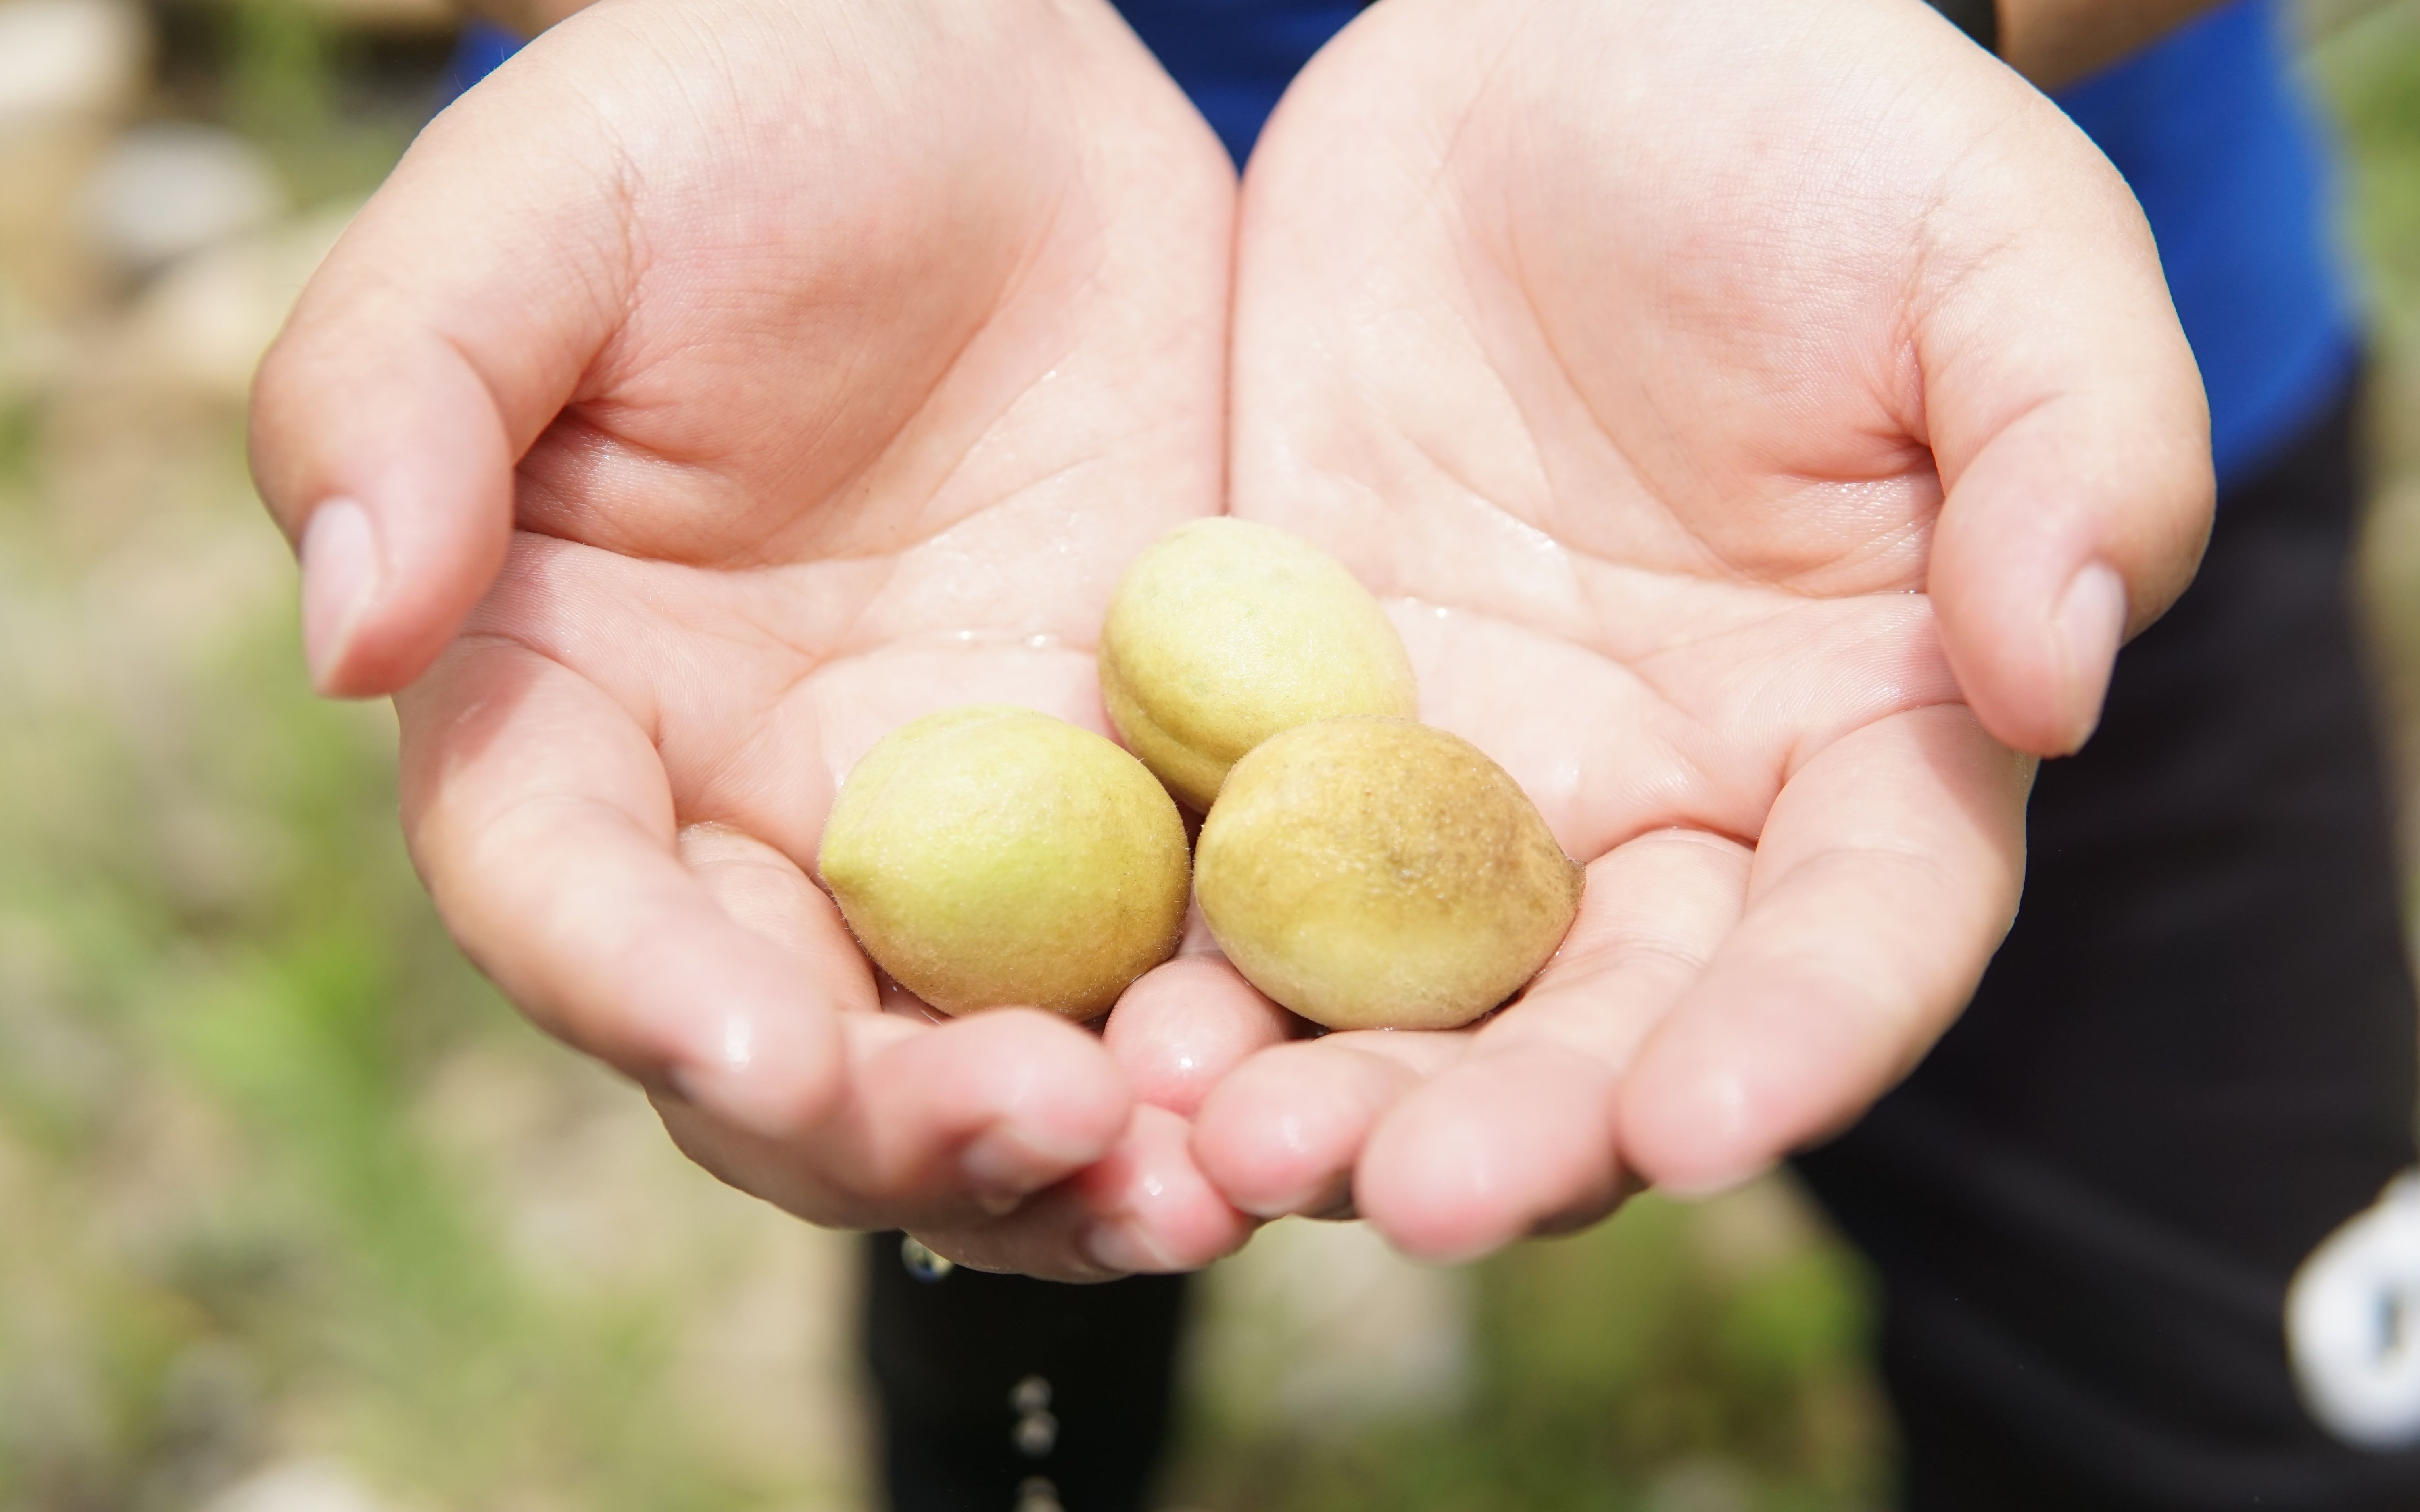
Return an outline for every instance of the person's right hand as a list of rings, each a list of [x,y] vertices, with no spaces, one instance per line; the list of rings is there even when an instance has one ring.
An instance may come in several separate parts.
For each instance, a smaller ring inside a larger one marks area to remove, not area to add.
[[[322,691],[402,694],[404,816],[415,860],[463,948],[540,1024],[644,1084],[682,1148],[730,1181],[823,1224],[908,1227],[957,1259],[1071,1278],[1195,1265],[1241,1242],[1247,1227],[1193,1169],[1177,1114],[1138,1106],[1098,1038],[1033,1011],[939,1025],[883,994],[809,868],[838,778],[884,732],[928,710],[978,700],[1026,703],[1099,728],[1092,644],[1116,573],[1166,528],[1219,508],[1231,171],[1209,131],[1102,0],[608,0],[549,33],[432,124],[316,279],[256,382],[253,448],[260,487],[303,560],[305,642]]]

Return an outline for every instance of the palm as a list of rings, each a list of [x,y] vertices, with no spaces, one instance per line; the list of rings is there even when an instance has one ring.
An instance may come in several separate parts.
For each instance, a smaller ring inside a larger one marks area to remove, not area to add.
[[[1717,1180],[1852,1115],[1929,1042],[1971,985],[2013,899],[2024,763],[2082,738],[2121,624],[2152,618],[2187,576],[2209,485],[2196,384],[2123,188],[2057,116],[1913,1],[1394,0],[1361,20],[1290,95],[1250,174],[1226,360],[1230,178],[1205,131],[1100,2],[604,0],[436,122],[315,283],[256,388],[254,455],[265,496],[304,548],[306,637],[324,689],[405,695],[407,821],[429,885],[464,945],[536,1017],[646,1083],[684,1147],[738,1183],[826,1222],[916,1224],[963,1257],[1064,1275],[1195,1263],[1242,1237],[1201,1167],[1255,1211],[1323,1210],[1348,1194],[1401,1241],[1444,1254],[1605,1208],[1632,1168],[1668,1181]],[[838,774],[883,732],[931,707],[1006,699],[1098,721],[1089,644],[1114,574],[1169,523],[1218,508],[1228,503],[1328,544],[1395,603],[1435,718],[1512,766],[1592,874],[1581,924],[1528,996],[1475,1036],[1335,1036],[1311,1044],[1205,951],[1144,978],[1098,1040],[1030,1012],[942,1026],[882,1011],[876,979],[806,872]]]
[[[1726,1180],[1850,1118],[1913,1061],[1963,999],[2014,907],[2027,768],[1968,711],[1925,588],[1941,588],[1943,471],[1972,468],[1978,496],[2053,392],[2024,389],[2024,354],[1994,354],[1985,268],[2048,183],[2107,222],[2123,191],[2040,99],[1948,33],[1869,6],[1451,8],[1400,0],[1344,37],[1290,95],[1249,176],[1239,259],[1232,507],[1326,543],[1390,600],[1421,677],[1423,717],[1480,742],[1518,778],[1591,878],[1580,924],[1523,1001],[1473,1036],[1339,1036],[1266,1055],[1213,1095],[1196,1141],[1211,1175],[1255,1211],[1317,1211],[1347,1194],[1396,1238],[1433,1254],[1466,1253],[1609,1205],[1631,1169],[1677,1184]],[[2159,306],[2155,269],[2139,248],[2101,300]],[[1992,636],[1969,633],[1959,670],[1990,683]],[[1987,687],[2012,739],[2034,735],[2007,689]]]
[[[895,995],[886,1015],[874,974],[807,871],[839,776],[883,733],[935,707],[1013,701],[1099,725],[1091,642],[1118,570],[1158,532],[1219,506],[1223,307],[1232,178],[1205,131],[1108,11],[883,6],[803,22],[796,8],[728,4],[715,10],[600,7],[571,21],[435,125],[321,281],[341,291],[407,281],[487,391],[501,457],[520,452],[508,561],[460,638],[404,697],[407,826],[434,893],[469,950],[549,1026],[642,1077],[683,1145],[729,1179],[824,1222],[923,1225],[970,1256],[1070,1273],[1099,1269],[1074,1247],[1081,1225],[1122,1216],[1172,1259],[1233,1241],[1232,1216],[1180,1168],[1168,1213],[1124,1213],[1114,1167],[1005,1235],[990,1215],[1112,1149],[1134,1169],[1183,1161],[1181,1124],[1128,1126],[1125,1089],[1096,1041],[1035,1013],[935,1027]],[[462,204],[462,158],[504,150],[520,171],[473,181],[486,198]],[[492,243],[467,260],[436,244],[468,222]],[[1010,1132],[971,1181],[952,1164],[1002,1129]],[[328,346],[342,317],[306,304],[299,326]],[[264,384],[312,363],[287,351]]]

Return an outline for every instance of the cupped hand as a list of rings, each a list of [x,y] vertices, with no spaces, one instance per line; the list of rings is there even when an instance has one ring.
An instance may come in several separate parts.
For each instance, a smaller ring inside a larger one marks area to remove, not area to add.
[[[1238,1205],[1264,1215],[1354,1208],[1411,1252],[1446,1258],[1602,1214],[1637,1181],[1713,1190],[1844,1125],[1908,1071],[1964,1004],[2016,906],[2032,757],[2072,751],[2090,733],[2121,636],[2156,617],[2190,578],[2211,492],[2203,397],[2142,219],[2117,174],[2051,104],[1916,1],[1390,0],[1351,26],[1295,84],[1247,173],[1238,250],[1230,507],[1301,532],[1345,560],[1388,601],[1420,673],[1423,717],[1478,742],[1518,778],[1590,877],[1580,921],[1528,995],[1472,1033],[1336,1035],[1262,1050],[1209,1092],[1193,1137],[1203,1168]]]
[[[321,689],[353,696],[402,689],[404,818],[415,860],[462,946],[541,1025],[642,1082],[682,1147],[723,1178],[820,1223],[908,1227],[958,1259],[1072,1278],[1195,1264],[1240,1242],[1247,1227],[1191,1165],[1183,1119],[1136,1102],[1098,1038],[1042,1012],[1014,1010],[939,1026],[878,981],[809,871],[838,778],[891,727],[972,700],[1019,702],[1101,726],[1091,645],[1117,572],[1167,527],[1218,509],[1232,171],[1207,130],[1102,0],[695,0],[679,6],[608,0],[550,32],[431,125],[318,276],[257,380],[256,473],[303,559],[305,641]]]

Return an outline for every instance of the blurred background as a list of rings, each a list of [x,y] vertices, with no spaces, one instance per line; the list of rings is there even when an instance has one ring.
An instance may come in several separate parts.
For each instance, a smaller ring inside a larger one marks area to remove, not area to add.
[[[0,1507],[39,1512],[551,1512],[554,1509],[867,1509],[854,1347],[857,1244],[796,1224],[721,1188],[674,1153],[638,1095],[529,1031],[456,956],[411,876],[395,829],[388,710],[314,703],[300,671],[291,561],[250,494],[241,416],[248,372],[319,255],[428,115],[455,32],[439,0],[0,0]],[[1882,1506],[1891,1432],[1864,1356],[1869,1312],[1859,1269],[1785,1181],[1692,1208],[1644,1198],[1605,1227],[1456,1272],[1408,1267],[1358,1227],[1275,1226],[1200,1288],[1171,1509],[1603,1512],[1861,1512]],[[2305,67],[2350,146],[2346,246],[2367,271],[2381,356],[2376,430],[2381,480],[2364,556],[2382,695],[2411,790],[2420,771],[2420,0],[2309,0]],[[2407,805],[2406,855],[2420,855],[2420,803]]]

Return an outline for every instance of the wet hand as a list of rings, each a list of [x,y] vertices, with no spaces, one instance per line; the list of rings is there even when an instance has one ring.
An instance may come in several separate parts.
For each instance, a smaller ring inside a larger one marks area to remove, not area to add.
[[[263,493],[302,556],[306,642],[318,686],[342,696],[401,691],[404,818],[416,861],[462,947],[542,1026],[640,1081],[686,1150],[728,1180],[824,1224],[910,1227],[958,1259],[1072,1278],[1201,1263],[1247,1231],[1190,1164],[1183,1119],[1137,1103],[1096,1035],[1030,1010],[942,1024],[882,991],[809,868],[838,779],[884,732],[933,709],[979,700],[1025,703],[1101,729],[1091,644],[1116,573],[1163,530],[1220,507],[1223,351],[1233,176],[1213,137],[1105,3],[604,4],[557,26],[431,125],[318,276],[257,381],[253,451]]]
[[[1193,1142],[1203,1168],[1238,1205],[1262,1215],[1356,1210],[1412,1253],[1451,1258],[1601,1215],[1639,1181],[1699,1190],[1730,1184],[1854,1119],[1917,1060],[1964,1004],[2016,907],[2032,758],[2072,751],[2090,733],[2120,638],[2157,616],[2191,576],[2211,496],[2202,394],[2141,217],[2115,172],[2050,103],[1915,0],[1783,0],[1714,8],[1626,0],[1393,0],[1357,22],[1294,85],[1248,173],[1237,258],[1230,508],[1298,532],[1345,561],[1389,603],[1419,672],[1423,717],[1477,742],[1520,779],[1590,878],[1579,923],[1527,995],[1472,1033],[1340,1034],[1262,1048],[1205,1093]],[[1256,1019],[1163,1015],[1162,1041],[1233,1040]]]

